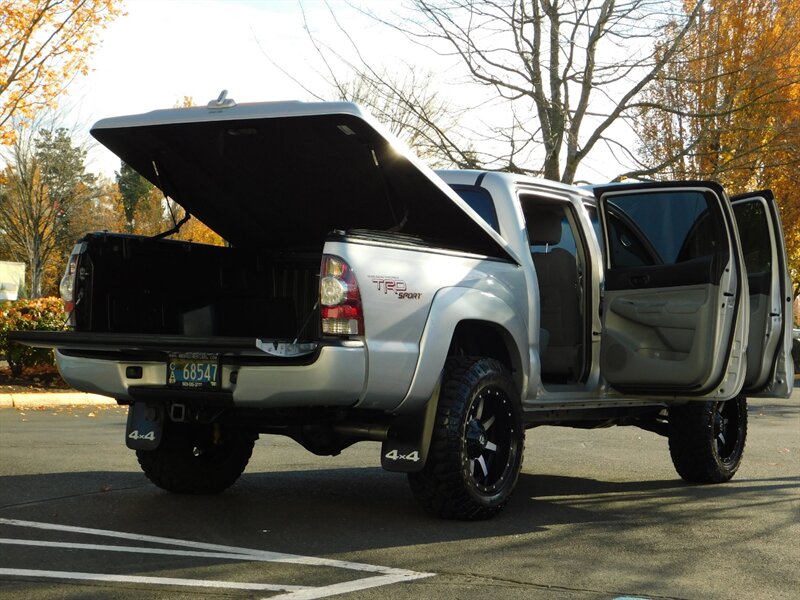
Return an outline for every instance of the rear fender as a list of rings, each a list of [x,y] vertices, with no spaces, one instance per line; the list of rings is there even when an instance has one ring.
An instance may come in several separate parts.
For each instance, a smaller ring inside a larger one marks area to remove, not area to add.
[[[394,408],[395,413],[407,414],[421,410],[432,396],[442,372],[456,328],[463,321],[479,321],[496,326],[501,332],[507,347],[512,369],[512,375],[520,395],[527,389],[529,374],[527,327],[525,320],[501,298],[486,292],[470,288],[453,287],[440,290],[433,300],[428,319],[420,343],[420,351],[414,375],[408,393],[401,403]]]

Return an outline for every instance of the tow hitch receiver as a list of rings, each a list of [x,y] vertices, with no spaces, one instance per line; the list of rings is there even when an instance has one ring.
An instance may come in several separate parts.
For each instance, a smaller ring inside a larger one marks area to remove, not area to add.
[[[162,436],[165,412],[163,405],[150,405],[144,402],[135,402],[129,407],[126,431],[126,444],[128,448],[136,450],[152,450],[158,447]]]

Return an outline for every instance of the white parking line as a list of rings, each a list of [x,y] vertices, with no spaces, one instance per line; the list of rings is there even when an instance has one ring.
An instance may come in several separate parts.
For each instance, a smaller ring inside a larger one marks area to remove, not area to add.
[[[142,547],[62,542],[0,538],[0,544],[45,547],[71,549],[94,550],[112,552],[121,552],[147,554],[210,558],[221,558],[230,560],[275,562],[258,556],[237,553],[178,550]]]
[[[432,576],[434,574],[426,574],[418,573],[417,576],[382,575],[314,588],[306,588],[306,589],[270,597],[263,600],[312,600],[366,589],[376,587],[398,583],[405,581],[410,581],[424,577]]]
[[[0,568],[0,575],[73,580],[110,582],[179,586],[261,591],[286,591],[294,589],[306,589],[301,586],[289,586],[254,583],[244,583],[221,581],[143,576],[133,576],[109,574],[21,569],[14,569]]]
[[[433,573],[424,573],[354,562],[312,557],[155,536],[46,523],[0,518],[0,525],[91,535],[190,548],[186,550],[132,546],[122,546],[4,538],[0,539],[0,544],[9,544],[95,551],[121,552],[213,558],[244,561],[255,561],[337,568],[361,572],[371,572],[377,575],[324,586],[313,587],[255,583],[240,583],[187,579],[120,575],[96,573],[82,573],[21,569],[0,569],[0,575],[13,575],[17,576],[151,584],[156,585],[188,585],[194,587],[218,587],[267,591],[283,591],[288,593],[270,597],[270,600],[286,599],[299,600],[309,600],[381,586],[410,581],[433,576]]]

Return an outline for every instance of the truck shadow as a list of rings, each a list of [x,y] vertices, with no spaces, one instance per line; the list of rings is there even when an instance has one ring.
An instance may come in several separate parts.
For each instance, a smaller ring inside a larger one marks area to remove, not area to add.
[[[245,474],[239,482],[222,495],[179,496],[160,491],[135,472],[88,472],[0,477],[0,516],[210,542],[307,555],[316,555],[544,532],[561,525],[582,525],[599,533],[621,527],[664,525],[682,520],[718,519],[725,511],[748,512],[766,504],[774,507],[795,500],[800,477],[741,480],[718,486],[690,486],[678,480],[611,482],[584,478],[522,473],[514,496],[508,506],[493,520],[469,523],[439,520],[424,513],[416,504],[403,476],[387,473],[378,468],[345,468]],[[691,512],[680,508],[692,504]]]

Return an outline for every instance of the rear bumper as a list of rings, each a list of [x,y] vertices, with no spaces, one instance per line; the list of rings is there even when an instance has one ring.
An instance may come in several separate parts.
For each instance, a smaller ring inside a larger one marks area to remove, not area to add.
[[[315,360],[309,364],[240,364],[223,364],[220,389],[212,393],[220,403],[242,407],[261,408],[309,406],[352,406],[360,400],[365,390],[366,372],[366,351],[363,342],[347,342],[337,345],[325,345],[320,348]],[[113,357],[105,358],[78,356],[56,350],[56,360],[62,376],[66,382],[76,389],[110,396],[122,403],[129,403],[137,399],[156,398],[166,401],[190,402],[194,397],[199,402],[207,402],[212,398],[206,393],[189,391],[167,387],[167,368],[165,360],[139,360],[133,356],[123,358]],[[127,376],[130,367],[141,367],[141,377],[132,379]]]

